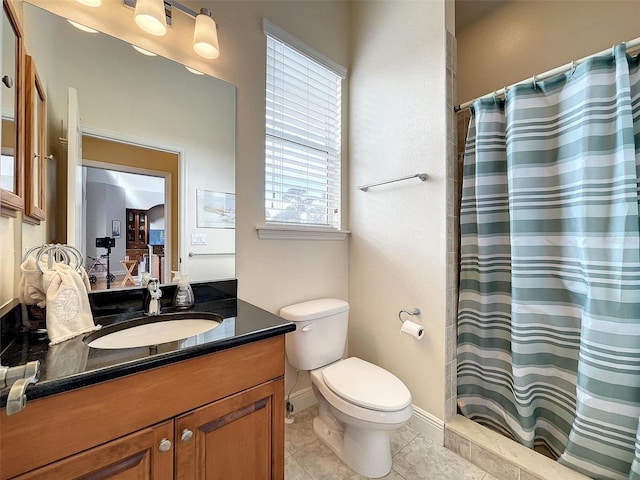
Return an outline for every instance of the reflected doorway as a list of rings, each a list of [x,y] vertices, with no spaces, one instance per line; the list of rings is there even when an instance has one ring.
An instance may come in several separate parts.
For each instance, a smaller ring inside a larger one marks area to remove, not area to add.
[[[164,176],[133,173],[114,169],[83,166],[83,206],[85,249],[86,262],[92,289],[131,287],[139,285],[143,272],[148,272],[153,277],[162,279],[166,270],[165,251],[167,229],[170,236],[170,223],[166,221],[165,206],[166,193]],[[113,238],[113,246],[104,238]]]
[[[133,288],[142,272],[147,271],[164,283],[170,282],[172,270],[177,270],[178,260],[178,188],[181,153],[157,146],[143,146],[142,140],[133,139],[121,140],[95,133],[82,134],[82,179],[78,188],[82,187],[82,203],[77,224],[78,231],[82,232],[81,251],[92,258],[86,258],[86,267],[91,267],[95,261],[107,253],[107,249],[96,247],[96,240],[103,234],[115,239],[116,245],[111,248],[109,268],[117,278],[109,288]],[[88,215],[86,203],[92,196],[101,198],[102,209]],[[117,198],[122,198],[122,189],[126,192],[124,208],[120,202],[116,211],[111,208]],[[98,227],[88,231],[87,226],[96,215],[100,218]],[[96,275],[95,287],[100,286],[100,275]],[[119,251],[118,257],[112,255],[115,249]],[[128,235],[135,230],[136,235]],[[104,270],[102,277],[106,279]],[[105,270],[98,264],[99,269]]]

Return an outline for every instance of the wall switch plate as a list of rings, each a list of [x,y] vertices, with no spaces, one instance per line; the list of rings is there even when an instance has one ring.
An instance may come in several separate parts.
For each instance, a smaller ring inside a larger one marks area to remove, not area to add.
[[[191,238],[191,244],[194,245],[206,245],[207,243],[207,235],[206,233],[198,234],[192,233]]]

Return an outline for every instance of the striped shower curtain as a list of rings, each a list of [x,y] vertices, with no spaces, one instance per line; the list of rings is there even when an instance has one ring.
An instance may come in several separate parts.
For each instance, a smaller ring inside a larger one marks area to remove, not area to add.
[[[624,45],[618,45],[613,54],[588,60],[569,73],[543,82],[514,86],[504,100],[488,99],[475,101],[466,145],[461,213],[461,262],[458,325],[458,405],[463,415],[511,436],[528,447],[543,445],[558,456],[560,462],[595,479],[640,479],[640,440],[636,440],[640,413],[640,253],[638,180],[640,169],[640,76],[637,59],[628,56]]]

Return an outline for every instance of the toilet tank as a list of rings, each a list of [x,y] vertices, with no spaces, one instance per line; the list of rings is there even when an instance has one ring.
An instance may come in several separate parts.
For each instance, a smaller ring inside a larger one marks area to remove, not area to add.
[[[300,303],[284,307],[279,312],[280,316],[295,323],[296,331],[286,334],[285,341],[287,359],[292,366],[299,370],[312,370],[331,363],[338,360],[342,357],[346,343],[348,322],[349,304],[343,300],[332,298],[325,298]]]

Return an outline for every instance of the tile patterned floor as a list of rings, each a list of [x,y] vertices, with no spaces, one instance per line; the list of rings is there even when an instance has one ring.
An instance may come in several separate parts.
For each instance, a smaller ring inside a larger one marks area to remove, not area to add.
[[[383,478],[393,480],[497,480],[496,478],[445,448],[437,445],[417,433],[409,424],[392,435],[392,446],[393,466],[391,472]],[[286,425],[285,436],[285,480],[358,480],[367,478],[359,475],[344,464],[313,434],[312,421],[317,414],[317,407],[314,406],[294,414],[295,423]]]

